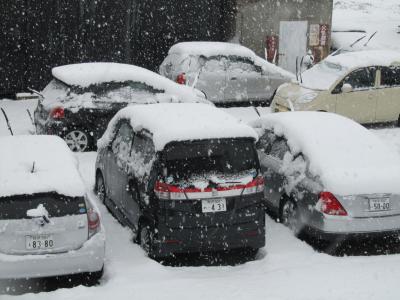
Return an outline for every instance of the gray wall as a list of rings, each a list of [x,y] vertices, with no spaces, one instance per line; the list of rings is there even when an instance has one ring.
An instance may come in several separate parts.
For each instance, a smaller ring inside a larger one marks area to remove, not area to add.
[[[259,55],[264,57],[265,40],[268,35],[279,35],[280,21],[308,21],[309,24],[329,24],[331,29],[332,20],[333,0],[242,0],[237,0],[238,7],[236,27],[236,38],[242,44],[252,49]],[[325,56],[329,51],[329,45],[323,49]]]

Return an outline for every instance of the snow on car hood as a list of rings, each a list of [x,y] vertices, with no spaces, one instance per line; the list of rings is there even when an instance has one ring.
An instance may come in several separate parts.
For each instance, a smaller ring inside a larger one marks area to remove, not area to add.
[[[303,153],[308,159],[310,173],[319,177],[326,190],[342,195],[382,193],[400,193],[400,159],[395,152],[372,133],[362,126],[355,122],[342,116],[330,113],[310,112],[288,112],[268,115],[251,123],[254,127],[271,129],[277,134],[286,138],[293,153]]]
[[[0,137],[0,197],[29,194],[53,192],[72,197],[85,195],[85,189],[77,168],[77,161],[66,144],[60,137],[54,136],[22,136],[14,136]]]
[[[130,121],[132,128],[136,131],[146,130],[152,134],[156,151],[161,151],[168,143],[176,141],[201,140],[206,139],[229,138],[252,138],[257,140],[257,133],[249,126],[240,122],[238,119],[219,109],[209,105],[194,103],[160,103],[162,104],[139,105],[130,106],[119,111],[110,122],[104,134],[97,144],[98,148],[104,148],[110,143],[114,135],[116,126],[122,118]]]

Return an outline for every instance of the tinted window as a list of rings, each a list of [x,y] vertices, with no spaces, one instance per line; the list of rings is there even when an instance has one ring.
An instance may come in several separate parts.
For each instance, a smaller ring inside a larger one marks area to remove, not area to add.
[[[55,194],[37,194],[35,195],[26,195],[0,198],[0,219],[27,219],[27,211],[31,209],[36,209],[41,203],[48,212],[50,218],[71,215],[86,214],[86,205],[83,197],[68,197]]]
[[[148,163],[154,158],[155,154],[155,148],[152,140],[148,137],[140,135],[135,135],[132,147],[132,154],[136,155],[146,164]]]
[[[120,159],[126,160],[129,155],[132,143],[134,133],[130,125],[124,122],[125,123],[122,123],[118,130],[116,135],[112,143],[112,149],[113,153],[117,155]]]
[[[254,146],[252,141],[228,140],[211,140],[213,141],[203,142],[181,143],[167,147],[164,152],[166,157],[166,165],[168,172],[168,176],[172,176],[175,180],[179,180],[189,178],[194,174],[200,175],[210,173],[224,174],[231,175],[250,170],[258,170],[258,163]]]
[[[204,71],[214,72],[215,71],[226,71],[226,67],[227,61],[226,57],[218,56],[216,57],[212,57],[208,58],[204,66]]]
[[[256,72],[258,71],[255,65],[249,60],[243,58],[237,57],[229,57],[228,64],[228,69],[232,71],[235,70],[240,70],[240,72]]]
[[[387,87],[394,86],[400,86],[400,67],[382,67],[381,70],[381,86]]]
[[[355,90],[358,89],[365,89],[374,87],[375,83],[375,69],[368,69],[364,68],[352,72],[344,79],[344,83],[350,84]]]

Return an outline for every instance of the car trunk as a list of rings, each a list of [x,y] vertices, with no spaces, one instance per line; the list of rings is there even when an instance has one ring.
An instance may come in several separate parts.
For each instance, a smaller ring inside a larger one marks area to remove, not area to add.
[[[27,195],[0,198],[0,252],[7,254],[21,255],[28,254],[57,253],[79,249],[88,238],[88,223],[85,199],[82,197],[68,197],[52,193]]]
[[[395,215],[400,215],[400,195],[391,194],[368,194],[362,195],[342,196],[338,197],[338,199],[349,215],[353,217],[359,218],[382,217],[390,216]]]
[[[259,190],[251,189],[258,174],[259,166],[252,140],[230,139],[226,140],[215,140],[192,142],[176,143],[167,147],[164,152],[164,164],[162,180],[170,191],[169,199],[160,199],[162,208],[164,208],[166,225],[172,228],[199,228],[222,227],[254,221],[258,215],[257,207],[261,200]]]

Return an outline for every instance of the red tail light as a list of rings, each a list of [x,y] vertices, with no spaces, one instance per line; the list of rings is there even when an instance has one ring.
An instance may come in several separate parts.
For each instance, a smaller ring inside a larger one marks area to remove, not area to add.
[[[100,227],[100,218],[97,212],[92,208],[90,208],[87,213],[88,221],[89,234],[90,238],[92,236],[99,231]]]
[[[341,204],[333,194],[329,192],[321,192],[319,195],[319,200],[317,205],[322,213],[329,215],[343,216],[347,216],[347,212]]]
[[[185,85],[186,83],[186,74],[184,73],[182,73],[178,75],[176,79],[176,82],[179,84]]]
[[[54,119],[63,119],[65,115],[64,110],[64,108],[60,107],[56,107],[52,109],[50,113],[50,117]]]
[[[224,185],[220,186],[216,188],[207,188],[203,189],[195,188],[181,188],[177,186],[157,181],[155,185],[154,191],[159,199],[169,199],[176,200],[195,199],[232,196],[246,195],[263,192],[264,188],[264,179],[262,176],[258,176],[250,182],[246,184],[240,184],[228,186]]]

